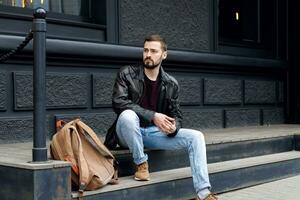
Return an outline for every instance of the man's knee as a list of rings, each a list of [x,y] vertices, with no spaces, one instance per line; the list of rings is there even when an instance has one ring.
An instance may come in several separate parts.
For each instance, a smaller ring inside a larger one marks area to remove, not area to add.
[[[204,134],[201,132],[197,130],[193,130],[192,133],[193,137],[192,135],[192,141],[198,141],[205,142]]]
[[[132,110],[125,110],[119,115],[118,122],[127,123],[125,124],[130,123],[130,124],[132,123],[136,123],[139,119],[136,113]]]
[[[134,111],[130,110],[124,110],[119,116],[116,127],[116,131],[119,137],[119,138],[123,138],[123,140],[131,140],[133,136],[137,135],[132,133],[136,133],[139,134],[139,130],[140,126],[139,123],[139,119],[137,115]]]
[[[197,134],[199,138],[204,139],[204,134],[202,132],[198,131],[197,130]]]

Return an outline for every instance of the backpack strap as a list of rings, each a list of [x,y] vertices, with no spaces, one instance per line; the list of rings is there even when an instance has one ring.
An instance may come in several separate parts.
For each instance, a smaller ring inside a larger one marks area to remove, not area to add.
[[[81,133],[85,136],[87,140],[89,140],[92,145],[93,145],[95,149],[99,151],[103,156],[113,159],[113,164],[115,171],[112,179],[110,182],[110,184],[118,184],[118,165],[119,165],[117,161],[110,151],[107,148],[100,140],[95,132],[88,126],[85,123],[78,119],[75,120],[75,121]],[[88,134],[85,134],[86,133]]]
[[[94,147],[104,156],[109,157],[115,160],[115,158],[112,154],[107,148],[100,140],[95,132],[88,126],[83,122],[81,120],[77,119],[75,121],[79,128],[81,128],[83,130],[82,133],[88,140],[90,139],[94,140],[92,141],[97,144],[100,148],[98,148]],[[84,134],[84,130],[86,133],[88,134]],[[91,138],[88,138],[89,137]]]
[[[66,148],[73,150],[74,157],[78,157],[78,161],[74,160],[75,163],[71,162],[72,164],[72,170],[76,166],[78,167],[76,167],[79,172],[79,183],[78,181],[79,189],[79,193],[81,193],[85,188],[90,181],[92,177],[90,177],[89,172],[88,165],[86,160],[83,154],[83,150],[81,140],[78,132],[76,128],[76,121],[72,121],[64,125],[63,129],[60,131],[65,131],[66,137],[70,137],[70,139],[66,141],[72,141],[68,143]],[[76,169],[74,172],[76,173]]]
[[[119,183],[118,178],[118,163],[115,159],[113,163],[114,165],[114,170],[115,168],[114,174],[111,180],[110,180],[109,184],[114,185]]]
[[[85,185],[81,185],[79,186],[78,195],[78,200],[83,200],[84,191],[85,187]]]
[[[78,146],[77,152],[74,152],[75,156],[77,154],[78,159],[79,177],[79,181],[80,189],[84,190],[87,184],[90,182],[91,178],[89,174],[88,165],[83,154],[83,150],[81,140],[78,132],[74,126],[73,127],[72,136],[73,141],[73,145],[76,145],[77,142]]]

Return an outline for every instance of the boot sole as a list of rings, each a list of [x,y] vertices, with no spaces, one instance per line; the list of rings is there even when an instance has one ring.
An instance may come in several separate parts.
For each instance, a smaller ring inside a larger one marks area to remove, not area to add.
[[[140,181],[149,181],[150,179],[151,178],[141,179],[137,177],[134,177],[135,180]]]

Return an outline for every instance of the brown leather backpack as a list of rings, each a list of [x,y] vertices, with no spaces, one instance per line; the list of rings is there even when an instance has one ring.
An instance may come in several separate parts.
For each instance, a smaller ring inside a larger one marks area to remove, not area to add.
[[[50,151],[53,159],[58,160],[70,161],[72,168],[72,182],[79,187],[79,196],[82,196],[83,190],[95,190],[109,183],[112,184],[117,184],[117,161],[111,153],[99,139],[93,130],[79,119],[77,119],[66,123],[61,120],[57,122],[57,128],[59,129],[53,137],[50,146]]]

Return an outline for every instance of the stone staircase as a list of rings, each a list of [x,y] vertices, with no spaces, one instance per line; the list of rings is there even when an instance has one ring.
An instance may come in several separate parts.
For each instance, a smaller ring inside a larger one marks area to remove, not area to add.
[[[230,191],[293,176],[300,174],[300,125],[273,125],[265,126],[221,129],[215,130],[204,130],[207,147],[207,154],[210,179],[214,192],[221,193]],[[118,200],[133,200],[137,199],[148,200],[165,200],[172,199],[189,200],[195,197],[187,153],[185,150],[177,151],[147,150],[152,180],[145,182],[133,181],[134,167],[130,153],[126,150],[118,150],[113,152],[120,163],[120,180],[118,185],[108,185],[98,190],[84,192],[84,199],[91,200],[97,199]],[[0,170],[1,176],[0,185],[5,187],[0,187],[0,199],[77,199],[78,191],[71,191],[70,176],[70,166],[65,162],[59,161],[37,164],[30,163],[31,157],[32,143],[21,143],[17,144],[0,144]]]
[[[300,132],[299,126],[289,125],[275,125],[273,126],[268,126],[211,130],[203,131],[205,135],[207,146],[208,167],[213,191],[218,193],[230,191],[272,181],[300,174],[300,136],[296,134]],[[193,187],[187,152],[183,151],[148,150],[151,180],[146,182],[138,182],[133,180],[134,167],[130,153],[126,150],[119,150],[114,152],[120,164],[120,183],[117,185],[108,185],[98,190],[85,192],[84,199],[92,200],[97,199],[120,199],[129,200],[140,199],[145,200],[162,199],[160,200],[175,199],[186,200],[195,198],[195,193]],[[77,192],[72,192],[72,199],[77,199]]]

